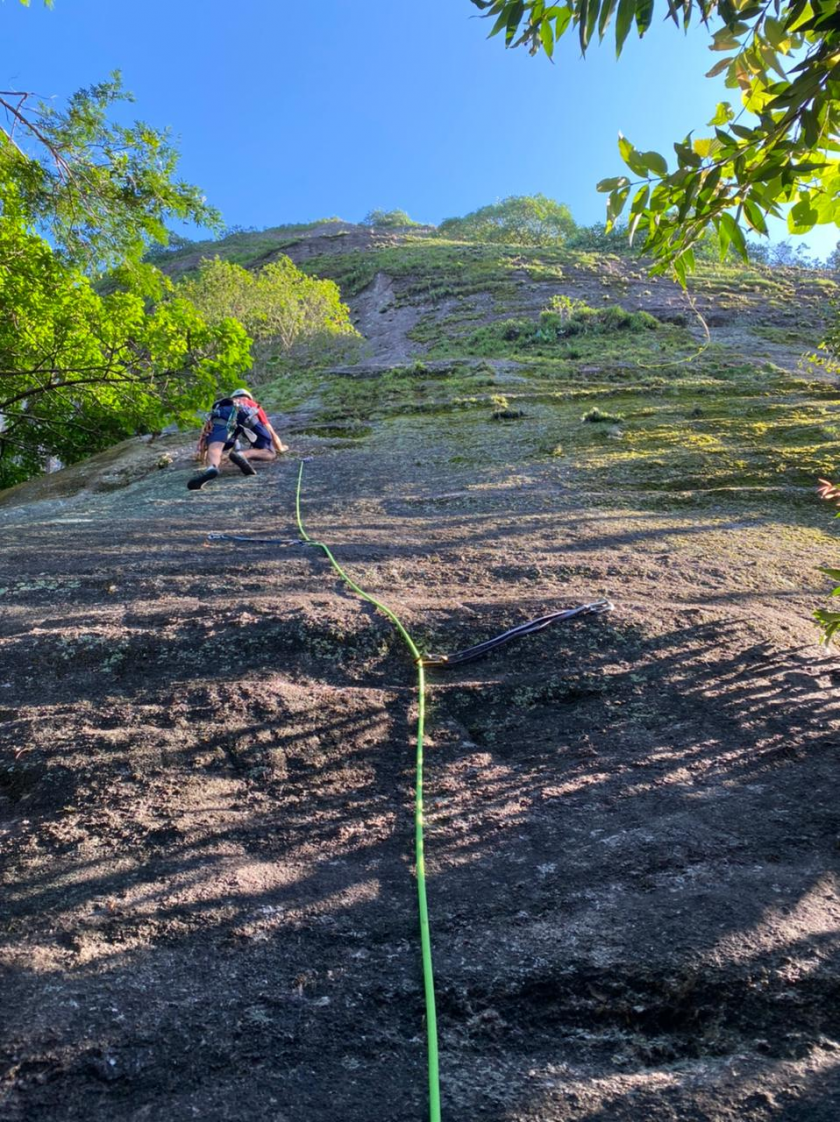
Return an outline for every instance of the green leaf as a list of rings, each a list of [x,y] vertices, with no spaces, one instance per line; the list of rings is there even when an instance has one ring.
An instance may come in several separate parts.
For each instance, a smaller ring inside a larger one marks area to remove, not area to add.
[[[628,240],[631,247],[633,246],[636,233],[639,225],[642,220],[643,216],[642,212],[638,212],[632,217],[628,227]]]
[[[702,158],[692,149],[688,143],[674,143],[674,148],[681,165],[696,168],[702,165]]]
[[[816,211],[810,210],[806,212],[806,217],[802,218],[802,211],[798,214],[794,214],[795,208],[787,212],[787,229],[794,233],[806,233],[813,229],[816,225]]]
[[[743,231],[733,218],[734,228],[732,238],[732,242],[742,260],[745,264],[749,264],[749,254],[745,236]]]
[[[732,120],[735,115],[730,102],[720,102],[717,106],[715,116],[707,123],[711,127],[718,126],[726,124]]]
[[[641,155],[634,147],[628,139],[619,133],[619,151],[623,160],[634,174],[641,176],[647,176],[648,172],[648,168]]]
[[[544,20],[540,25],[540,36],[543,48],[550,59],[553,55],[554,45],[554,37],[552,27],[549,20]]]
[[[616,57],[620,56],[622,49],[633,23],[636,5],[635,0],[619,0],[616,21]]]
[[[702,175],[695,172],[690,174],[682,183],[683,195],[678,210],[678,219],[681,223],[685,219],[689,211],[696,193],[700,186]]]
[[[803,4],[796,4],[793,8],[789,20],[785,25],[785,30],[789,35],[806,24],[813,18],[814,12],[810,1]]]
[[[825,566],[818,566],[818,570],[832,579],[840,582],[840,569],[833,568]]]
[[[561,8],[555,20],[555,41],[561,38],[568,26],[572,18],[573,12],[569,7]]]
[[[833,612],[823,609],[813,612],[813,617],[820,626],[822,630],[822,641],[827,646],[832,640],[840,627],[840,613]]]
[[[744,234],[737,222],[729,213],[723,212],[719,217],[718,233],[721,253],[721,261],[725,258],[729,245],[732,244],[745,262],[749,261],[748,253]]]
[[[745,218],[752,229],[757,232],[764,235],[768,235],[768,230],[764,216],[759,207],[752,200],[748,199],[743,202]]]
[[[666,184],[661,182],[653,188],[648,206],[648,210],[656,214],[659,214],[669,209],[672,204],[672,193]]]
[[[783,23],[779,20],[771,16],[767,16],[764,22],[764,32],[770,45],[775,49],[779,49],[783,43],[787,41],[788,37]]]
[[[732,60],[732,57],[727,57],[717,62],[705,75],[708,78],[712,78],[717,76],[725,70],[730,64]]]
[[[519,0],[511,5],[507,13],[505,41],[506,45],[510,45],[515,35],[524,14],[525,8],[525,4],[524,0]]]
[[[668,173],[668,166],[664,157],[657,152],[653,151],[648,151],[640,154],[640,159],[644,165],[658,176],[664,178]]]
[[[807,148],[815,148],[819,137],[820,125],[818,115],[813,109],[806,109],[801,114],[800,119],[803,131],[803,139]]]
[[[602,42],[604,38],[609,21],[616,6],[617,0],[603,0],[598,23],[599,33],[599,37]]]
[[[598,16],[602,0],[588,0],[587,7],[585,38],[585,44],[582,39],[582,46],[587,46],[591,40],[594,31],[597,24]],[[583,20],[582,9],[581,11],[581,20]]]
[[[719,215],[715,215],[712,220],[717,232],[719,247],[719,254],[721,261],[725,260],[731,241],[731,232],[729,226],[723,223],[722,218],[730,216]]]
[[[774,71],[779,75],[782,80],[787,80],[787,74],[779,61],[775,51],[768,46],[761,46],[758,48],[762,60],[766,68]]]
[[[720,146],[718,152],[720,156],[732,156],[739,150],[739,146],[730,133],[720,128],[715,128],[715,136]]]
[[[801,200],[792,207],[788,213],[788,229],[793,234],[807,233],[818,222],[818,214],[808,198]]]
[[[588,40],[587,24],[589,11],[589,0],[578,0],[579,4],[578,11],[578,25],[579,39],[582,52],[585,53]]]
[[[801,178],[805,176],[809,176],[815,172],[820,172],[832,166],[826,162],[804,161],[806,162],[796,163],[789,165],[791,170],[796,178]]]
[[[829,167],[840,167],[840,26],[835,9],[840,0],[705,0],[665,0],[665,14],[685,29],[693,13],[708,21],[719,15],[718,25],[705,33],[718,56],[708,74],[724,78],[728,89],[740,90],[741,106],[731,94],[722,95],[709,126],[674,146],[676,166],[658,153],[637,150],[623,137],[619,149],[629,171],[624,178],[634,181],[629,199],[645,179],[651,188],[644,210],[647,227],[646,252],[666,271],[685,248],[696,243],[713,224],[727,251],[745,252],[746,230],[764,236],[771,217],[786,217],[791,230],[802,231],[814,224],[840,220],[840,173],[834,182]],[[539,30],[542,19],[556,20],[562,11],[563,28],[579,23],[584,47],[591,41],[597,27],[603,39],[612,20],[615,24],[616,53],[621,54],[635,19],[640,35],[651,26],[653,0],[581,0],[580,4],[551,5],[550,0],[527,0],[516,38],[530,48],[548,49],[549,39]],[[613,195],[629,185],[614,175],[599,184],[601,192],[611,197],[611,210],[617,214],[620,200]],[[512,0],[500,0],[490,7],[482,0],[480,5],[492,24],[501,14],[516,11]],[[814,191],[810,201],[801,198],[802,189]]]
[[[643,212],[647,206],[650,195],[650,185],[644,185],[637,191],[632,203],[630,213],[634,216]]]
[[[612,177],[601,180],[596,186],[596,190],[601,193],[608,193],[618,188],[629,184],[629,180],[624,176]]]
[[[637,0],[635,16],[638,32],[641,38],[648,29],[651,23],[653,11],[653,0]]]
[[[840,199],[835,195],[824,195],[820,193],[815,196],[814,205],[818,215],[817,224],[825,224],[837,221],[840,216]]]
[[[702,158],[708,158],[713,156],[719,149],[719,142],[714,138],[699,138],[693,141],[693,149],[696,154]]]
[[[722,169],[718,166],[713,166],[709,169],[705,169],[702,174],[703,180],[700,190],[700,197],[704,202],[708,202],[713,198],[722,177]]]
[[[629,185],[613,191],[608,198],[606,228],[608,233],[614,224],[616,219],[620,216],[626,202],[630,190]]]
[[[493,37],[503,29],[506,28],[508,20],[508,11],[503,10],[488,35],[488,39]]]

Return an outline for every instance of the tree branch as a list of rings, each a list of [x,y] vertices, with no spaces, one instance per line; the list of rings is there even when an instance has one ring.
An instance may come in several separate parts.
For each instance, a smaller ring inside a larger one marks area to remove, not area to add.
[[[26,100],[34,94],[30,92],[0,91],[0,106],[12,117],[14,122],[11,131],[5,128],[0,128],[2,132],[24,158],[31,159],[23,151],[14,139],[14,132],[15,124],[19,124],[28,131],[45,147],[52,157],[62,178],[70,178],[71,170],[69,165],[53,142],[51,142],[23,111]],[[17,107],[8,101],[7,97],[19,97]]]

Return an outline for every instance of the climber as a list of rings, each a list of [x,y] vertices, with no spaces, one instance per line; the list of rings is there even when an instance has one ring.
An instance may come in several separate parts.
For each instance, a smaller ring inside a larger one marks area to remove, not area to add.
[[[249,460],[273,461],[277,454],[288,450],[273,428],[265,412],[246,389],[242,388],[214,403],[199,440],[198,452],[208,466],[187,482],[188,489],[197,490],[219,475],[222,456],[226,451],[230,460],[246,475],[256,474]],[[237,445],[245,441],[248,446],[242,451]]]

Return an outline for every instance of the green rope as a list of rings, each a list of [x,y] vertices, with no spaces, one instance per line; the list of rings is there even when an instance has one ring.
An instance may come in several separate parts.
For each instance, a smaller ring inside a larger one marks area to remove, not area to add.
[[[415,802],[415,846],[422,961],[426,1010],[430,1122],[440,1122],[439,1062],[434,984],[425,872],[423,821],[423,756],[425,713],[425,674],[421,655],[414,641],[402,623],[392,610],[359,587],[342,568],[326,545],[309,537],[302,521],[300,499],[303,470],[301,462],[297,483],[296,500],[297,524],[302,538],[308,544],[323,550],[335,570],[354,592],[386,615],[396,627],[414,658],[418,676],[418,703]]]

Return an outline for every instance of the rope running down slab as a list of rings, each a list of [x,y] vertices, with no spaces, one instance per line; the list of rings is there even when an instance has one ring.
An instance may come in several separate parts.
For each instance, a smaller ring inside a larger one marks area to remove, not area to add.
[[[301,486],[304,466],[301,462],[297,483],[296,500],[296,519],[301,536],[307,544],[323,551],[337,573],[354,592],[386,615],[396,627],[413,657],[417,672],[418,714],[417,722],[415,800],[415,857],[421,941],[421,952],[426,1014],[428,1064],[429,1108],[430,1122],[440,1122],[439,1064],[436,1009],[430,932],[427,900],[424,851],[423,764],[425,713],[425,671],[420,652],[408,631],[391,609],[359,587],[347,574],[336,560],[328,546],[311,538],[306,532],[301,515]]]

